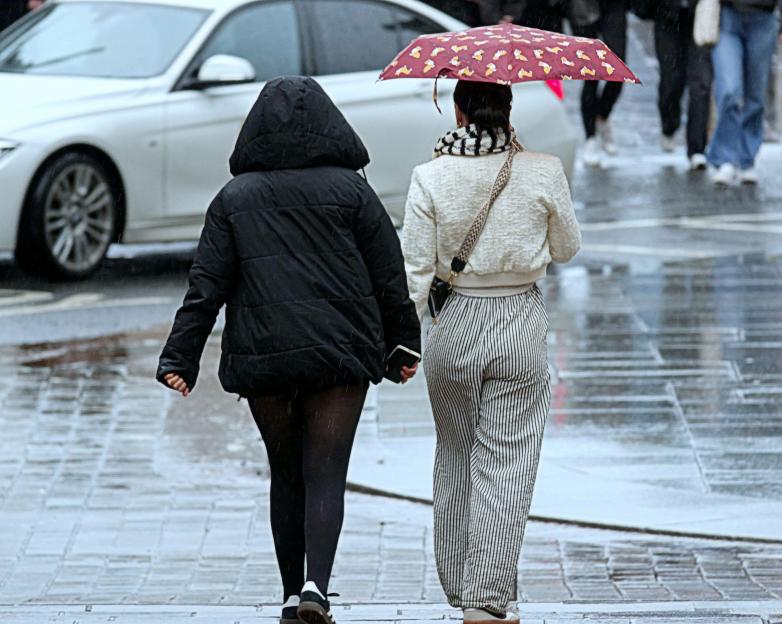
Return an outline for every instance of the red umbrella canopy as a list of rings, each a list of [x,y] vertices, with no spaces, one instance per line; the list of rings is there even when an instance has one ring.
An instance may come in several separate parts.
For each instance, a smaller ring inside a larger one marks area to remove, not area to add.
[[[463,31],[420,36],[407,46],[380,75],[380,80],[399,78],[433,78],[442,77],[503,84],[544,80],[601,80],[641,84],[640,80],[606,44],[599,40],[572,36],[509,24],[502,24]]]

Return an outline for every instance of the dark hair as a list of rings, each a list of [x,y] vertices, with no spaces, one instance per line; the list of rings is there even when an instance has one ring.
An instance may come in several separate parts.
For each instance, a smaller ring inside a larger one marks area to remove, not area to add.
[[[454,101],[458,107],[467,117],[470,123],[476,126],[480,135],[486,131],[493,137],[499,128],[509,134],[511,128],[510,117],[512,98],[512,91],[510,86],[492,83],[459,80],[454,92]]]

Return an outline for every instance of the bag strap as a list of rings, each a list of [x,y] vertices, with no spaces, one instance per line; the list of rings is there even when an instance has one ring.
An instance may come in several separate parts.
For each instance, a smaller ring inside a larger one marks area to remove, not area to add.
[[[508,155],[499,172],[493,184],[488,200],[484,203],[474,219],[456,256],[452,259],[450,276],[448,280],[451,286],[456,276],[464,270],[468,260],[474,249],[485,226],[491,207],[507,185],[509,181],[512,168],[512,162],[515,155],[523,151],[521,144],[514,139],[509,150]]]

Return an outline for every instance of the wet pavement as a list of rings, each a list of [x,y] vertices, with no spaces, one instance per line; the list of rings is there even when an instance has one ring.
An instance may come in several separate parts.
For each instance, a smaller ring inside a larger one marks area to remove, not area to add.
[[[32,611],[31,605],[112,605],[119,622],[125,605],[273,605],[280,597],[267,519],[268,476],[262,446],[245,405],[218,391],[208,373],[191,399],[179,400],[149,378],[161,336],[151,333],[66,345],[46,345],[0,350],[0,396],[3,432],[0,467],[0,603],[27,607],[6,611],[9,623]],[[529,526],[520,567],[521,597],[535,613],[554,602],[571,604],[644,602],[665,603],[668,614],[727,600],[754,614],[762,607],[778,610],[782,595],[782,544],[758,544],[727,540],[700,540],[534,522]],[[332,589],[343,595],[334,604],[443,603],[432,555],[430,508],[425,505],[352,493]],[[366,447],[369,428],[381,420],[382,402],[367,409],[358,448]],[[212,339],[207,352],[208,370],[214,366],[218,344]],[[624,615],[617,622],[646,621]],[[269,617],[270,606],[258,617]]]
[[[619,624],[698,622],[717,624],[782,622],[782,251],[782,189],[773,177],[782,164],[782,147],[765,145],[759,165],[764,182],[757,188],[715,189],[704,175],[687,172],[683,152],[663,156],[656,146],[658,129],[651,87],[625,90],[614,125],[623,152],[595,170],[577,169],[574,187],[585,248],[573,264],[558,268],[543,283],[551,323],[550,356],[554,387],[537,492],[519,569],[522,620],[538,624],[583,621]],[[211,338],[198,388],[187,401],[178,398],[151,379],[165,327],[183,292],[186,256],[153,256],[140,262],[116,258],[90,283],[59,285],[30,280],[8,266],[0,267],[0,548],[0,622],[14,624],[49,622],[247,622],[276,618],[280,593],[267,518],[268,475],[262,445],[245,404],[221,392],[215,378],[220,335]],[[440,621],[458,616],[444,607],[431,548],[430,468],[433,433],[422,376],[403,389],[385,384],[372,393],[361,425],[350,476],[353,488],[333,582],[337,619],[348,621]],[[642,65],[649,42],[634,31],[630,54],[646,83],[654,86],[653,64]],[[368,495],[360,490],[405,496],[418,501]]]

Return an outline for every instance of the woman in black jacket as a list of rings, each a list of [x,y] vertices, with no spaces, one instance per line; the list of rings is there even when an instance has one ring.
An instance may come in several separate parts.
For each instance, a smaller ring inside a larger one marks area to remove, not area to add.
[[[284,589],[283,622],[329,623],[328,585],[343,518],[345,484],[350,453],[369,382],[378,383],[384,375],[387,354],[399,344],[420,353],[420,327],[413,303],[409,299],[402,254],[396,231],[374,191],[357,172],[370,162],[365,146],[320,86],[310,78],[277,78],[266,85],[244,124],[229,164],[234,177],[211,203],[189,278],[189,288],[160,359],[157,379],[187,396],[196,383],[202,351],[221,306],[227,305],[219,375],[224,390],[247,398],[268,452],[271,474],[271,523]],[[405,380],[416,371],[403,369]]]

